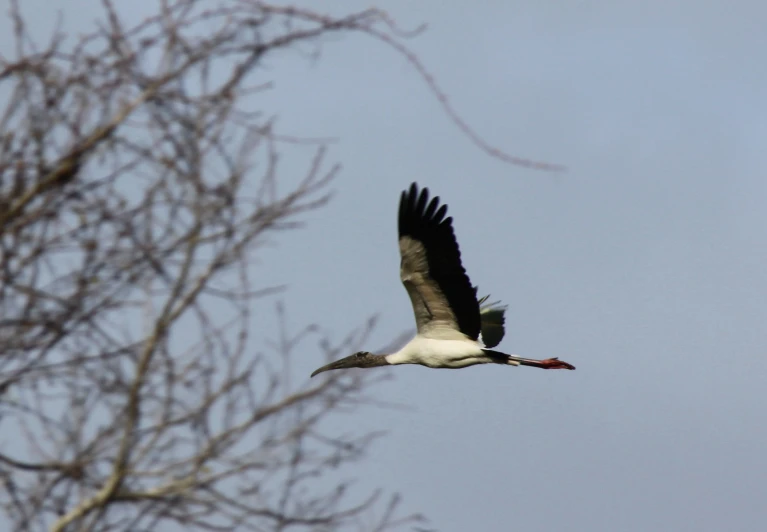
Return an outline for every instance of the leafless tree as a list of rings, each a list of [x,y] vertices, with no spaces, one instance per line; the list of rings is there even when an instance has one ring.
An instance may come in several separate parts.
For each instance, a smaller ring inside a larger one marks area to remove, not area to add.
[[[382,11],[371,9],[341,17],[249,0],[216,3],[199,0],[163,0],[151,17],[129,24],[110,0],[103,0],[101,23],[72,42],[58,29],[43,46],[35,43],[18,3],[9,11],[16,45],[14,58],[0,58],[0,94],[6,103],[0,113],[0,503],[6,528],[22,530],[386,530],[412,524],[419,517],[399,515],[396,496],[351,493],[335,470],[362,457],[377,434],[329,434],[324,425],[330,416],[365,404],[374,372],[328,374],[327,378],[290,382],[291,353],[312,343],[329,358],[348,353],[362,341],[373,324],[371,320],[334,345],[312,325],[293,333],[282,327],[271,345],[254,345],[251,332],[259,326],[251,311],[281,287],[260,286],[249,264],[269,241],[300,224],[305,214],[325,205],[336,166],[328,165],[321,144],[302,178],[280,175],[278,151],[296,139],[281,137],[258,107],[258,92],[270,87],[259,68],[264,59],[289,46],[315,50],[326,34],[360,32],[384,41],[410,60],[459,127],[486,151],[517,164],[542,166],[506,155],[485,144],[460,119],[416,57],[401,43],[406,36]]]

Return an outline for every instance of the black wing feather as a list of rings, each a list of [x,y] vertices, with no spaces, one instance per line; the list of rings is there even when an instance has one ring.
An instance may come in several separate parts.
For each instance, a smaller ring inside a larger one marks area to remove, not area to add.
[[[447,212],[447,205],[439,206],[439,196],[434,197],[429,203],[429,190],[425,187],[419,192],[417,183],[413,183],[408,191],[402,191],[400,203],[398,225],[400,238],[407,236],[422,243],[425,248],[430,277],[438,284],[454,314],[460,331],[467,336],[475,340],[479,337],[481,326],[479,306],[475,291],[461,262],[460,251],[454,235],[451,217],[444,218]]]

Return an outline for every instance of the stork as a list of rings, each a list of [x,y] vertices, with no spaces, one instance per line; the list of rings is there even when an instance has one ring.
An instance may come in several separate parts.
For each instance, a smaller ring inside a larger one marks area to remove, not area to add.
[[[404,364],[417,364],[432,368],[444,368],[457,369],[479,364],[491,363],[515,366],[523,365],[545,369],[576,369],[573,365],[555,358],[540,360],[525,358],[492,350],[504,337],[504,314],[506,307],[497,303],[487,304],[488,296],[477,299],[477,288],[472,285],[461,262],[459,247],[455,239],[451,217],[446,217],[448,205],[441,205],[438,196],[429,201],[429,189],[424,187],[420,192],[417,184],[413,183],[408,191],[403,191],[400,198],[398,224],[401,261],[400,276],[410,298],[415,316],[417,328],[417,335],[397,352],[389,354],[377,354],[361,351],[321,367],[312,373],[312,377],[325,371],[348,368],[365,368]]]

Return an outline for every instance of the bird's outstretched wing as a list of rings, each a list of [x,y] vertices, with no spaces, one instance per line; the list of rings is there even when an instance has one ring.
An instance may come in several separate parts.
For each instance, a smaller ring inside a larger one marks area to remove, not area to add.
[[[429,201],[428,187],[419,191],[417,184],[413,183],[408,191],[403,191],[400,201],[398,222],[401,259],[401,279],[410,297],[415,315],[418,332],[424,336],[443,339],[467,337],[477,341],[481,330],[480,312],[475,292],[461,262],[460,251],[454,235],[451,217],[446,217],[447,205],[440,205],[438,196]]]
[[[486,295],[478,300],[480,307],[481,329],[481,339],[486,348],[491,348],[497,346],[503,338],[505,333],[505,313],[507,306],[498,301],[486,303],[490,296]]]

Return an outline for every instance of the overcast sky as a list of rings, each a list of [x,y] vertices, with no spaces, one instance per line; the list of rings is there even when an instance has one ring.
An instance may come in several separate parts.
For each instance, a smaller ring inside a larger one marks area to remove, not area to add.
[[[320,66],[286,74],[273,96],[285,102],[282,126],[310,134],[334,134],[343,139],[333,153],[344,165],[336,200],[289,246],[280,249],[279,271],[290,279],[289,307],[295,319],[318,319],[338,336],[372,310],[383,315],[372,349],[412,324],[409,302],[399,283],[396,226],[397,193],[415,179],[448,202],[470,279],[509,304],[507,336],[501,349],[531,357],[560,356],[578,366],[576,372],[547,372],[526,368],[476,367],[454,372],[411,367],[396,368],[397,381],[381,389],[380,396],[416,406],[411,412],[382,412],[373,419],[348,419],[391,431],[359,471],[371,484],[401,489],[409,509],[423,511],[440,531],[758,531],[767,526],[764,498],[767,487],[767,181],[764,170],[767,145],[767,4],[755,2],[539,2],[449,2],[386,2],[389,13],[405,26],[427,21],[430,30],[411,44],[465,117],[486,139],[518,155],[567,164],[569,171],[559,177],[509,166],[483,155],[450,123],[412,68],[380,43],[358,38],[328,46]],[[339,12],[358,3],[338,3]]]
[[[457,110],[486,140],[516,155],[565,164],[569,171],[557,176],[507,165],[482,153],[451,123],[416,72],[389,47],[366,37],[334,38],[314,66],[295,53],[269,61],[276,89],[263,99],[266,111],[279,114],[282,131],[304,135],[339,137],[330,154],[343,165],[332,204],[311,216],[307,229],[290,234],[257,265],[264,280],[291,283],[285,298],[290,319],[298,325],[316,321],[336,339],[376,311],[382,318],[369,348],[374,349],[414,324],[409,301],[399,281],[395,215],[400,191],[415,179],[449,203],[466,268],[473,282],[509,304],[507,336],[498,349],[534,358],[558,356],[578,366],[574,372],[491,366],[448,371],[395,367],[396,379],[378,389],[376,397],[413,406],[407,410],[363,410],[338,422],[389,432],[355,472],[362,486],[401,491],[408,511],[422,512],[439,531],[762,531],[767,525],[767,414],[767,219],[765,165],[767,149],[767,5],[762,2],[553,2],[527,1],[457,2],[400,0],[382,4],[405,28],[428,22],[428,31],[409,43],[448,94]],[[311,350],[296,368],[307,375],[324,361]],[[326,2],[335,14],[361,8],[361,2]]]

